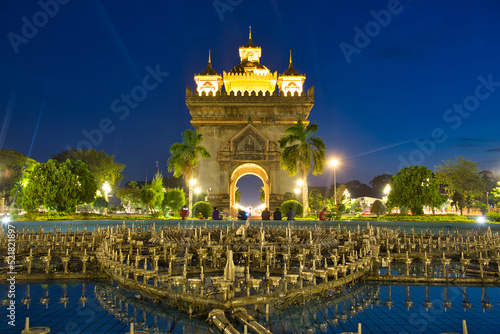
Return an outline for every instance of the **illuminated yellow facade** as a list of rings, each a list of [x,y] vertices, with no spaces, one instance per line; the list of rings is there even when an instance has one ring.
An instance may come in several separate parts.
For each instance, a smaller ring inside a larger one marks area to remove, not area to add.
[[[268,94],[273,95],[276,90],[276,85],[278,85],[280,95],[288,96],[297,94],[300,96],[303,92],[303,85],[306,77],[295,70],[292,65],[291,51],[289,68],[282,74],[278,76],[276,72],[272,73],[268,68],[260,63],[262,52],[261,48],[252,43],[251,30],[249,36],[249,41],[246,45],[239,48],[240,64],[236,65],[228,72],[224,71],[222,76],[212,69],[210,53],[208,67],[204,71],[194,77],[197,87],[198,94],[213,95],[221,94],[223,84],[227,94],[244,95],[246,92],[264,95]]]
[[[278,85],[280,93],[286,96],[293,96],[296,94],[301,95],[303,91],[303,85],[306,78],[305,75],[301,74],[294,69],[292,63],[292,55],[290,50],[290,59],[289,68],[284,73],[279,76],[278,81]]]
[[[221,76],[212,67],[210,56],[207,69],[194,77],[197,87],[195,91],[186,86],[186,104],[192,117],[191,122],[197,133],[203,135],[203,144],[211,155],[210,159],[201,159],[196,172],[197,184],[204,189],[210,189],[208,199],[213,206],[217,206],[222,211],[234,216],[236,205],[236,193],[238,180],[245,175],[255,175],[262,181],[265,195],[265,205],[272,209],[281,205],[285,193],[294,191],[296,180],[290,178],[285,170],[281,170],[279,140],[284,134],[287,127],[296,123],[298,118],[304,123],[308,123],[309,114],[314,104],[314,88],[310,87],[307,92],[302,88],[306,77],[293,69],[291,58],[288,69],[280,75],[273,73],[260,62],[262,54],[261,48],[253,44],[251,34],[246,45],[239,48],[240,63]]]
[[[216,71],[212,69],[211,62],[211,55],[209,50],[209,55],[208,64],[207,68],[202,72],[194,77],[194,79],[197,85],[197,90],[199,95],[211,95],[215,96],[218,92],[220,94],[223,81],[221,75],[216,72]]]

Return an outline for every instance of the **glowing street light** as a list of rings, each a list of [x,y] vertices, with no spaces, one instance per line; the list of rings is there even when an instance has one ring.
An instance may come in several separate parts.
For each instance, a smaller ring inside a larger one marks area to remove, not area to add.
[[[4,224],[8,224],[11,220],[10,221],[10,216],[8,215],[4,215],[2,219],[2,223]]]
[[[333,159],[329,161],[330,166],[334,167],[333,168],[334,174],[334,200],[336,206],[337,204],[336,187],[336,167],[339,163],[340,162],[336,159]]]
[[[390,194],[391,189],[390,184],[387,184],[383,191],[386,196],[388,196],[389,192]]]
[[[108,198],[108,194],[109,194],[111,190],[111,186],[109,185],[108,181],[105,181],[103,185],[102,184],[102,189],[104,193],[104,197],[106,200],[107,202]]]
[[[304,180],[300,179],[296,181],[299,188],[297,188],[293,191],[298,195],[299,194],[301,194],[301,202],[303,206],[304,204],[306,194],[305,193]]]

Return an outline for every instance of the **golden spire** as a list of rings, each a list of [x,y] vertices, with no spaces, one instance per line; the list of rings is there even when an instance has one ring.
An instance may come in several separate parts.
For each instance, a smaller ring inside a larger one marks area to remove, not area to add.
[[[209,48],[209,52],[208,63],[211,64],[211,51]]]
[[[251,43],[252,42],[251,27],[250,25],[249,27],[249,42]]]
[[[290,50],[290,64],[292,64],[292,50]]]

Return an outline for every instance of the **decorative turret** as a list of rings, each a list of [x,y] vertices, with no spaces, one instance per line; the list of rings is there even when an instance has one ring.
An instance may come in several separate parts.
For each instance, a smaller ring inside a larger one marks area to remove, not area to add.
[[[213,96],[221,92],[221,88],[223,83],[222,76],[212,69],[210,49],[209,51],[208,65],[206,69],[199,74],[195,75],[194,79],[197,85],[197,89],[199,96],[203,93],[210,96],[210,92]]]
[[[261,52],[261,48],[252,43],[251,26],[249,29],[249,42],[244,46],[239,48],[239,52],[241,63],[248,61],[260,63]]]
[[[300,96],[303,91],[303,85],[306,78],[305,75],[301,74],[293,68],[292,59],[292,53],[290,49],[290,57],[289,68],[283,73],[279,76],[277,81],[279,89],[285,96],[290,95],[295,95],[296,91]]]
[[[261,52],[261,48],[252,43],[251,30],[250,26],[249,41],[245,46],[239,48],[240,64],[235,66],[229,73],[223,72],[224,84],[227,93],[248,92],[264,93],[269,92],[271,93],[275,91],[277,75],[277,73],[271,73],[268,68],[260,63]]]

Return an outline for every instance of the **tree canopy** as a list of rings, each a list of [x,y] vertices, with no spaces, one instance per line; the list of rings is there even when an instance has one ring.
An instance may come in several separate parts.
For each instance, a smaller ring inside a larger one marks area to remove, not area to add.
[[[0,149],[0,196],[6,196],[8,202],[12,198],[23,173],[24,166],[26,165],[25,176],[26,178],[33,170],[38,163],[38,162],[32,159],[28,158],[24,155],[16,151],[7,149]]]
[[[321,210],[324,206],[324,198],[319,189],[312,189],[309,195],[309,200],[310,208],[315,211],[321,211]]]
[[[390,180],[393,175],[391,174],[380,174],[382,175],[375,176],[369,183],[372,189],[372,196],[376,197],[381,198],[384,196],[384,190],[386,186],[390,183]]]
[[[94,148],[88,149],[84,148],[80,149],[71,148],[71,150],[60,152],[52,156],[52,159],[62,163],[68,159],[74,161],[83,161],[88,167],[88,169],[96,179],[99,189],[107,181],[113,190],[117,189],[123,177],[122,171],[126,166],[114,161],[114,156],[107,155],[103,150],[97,152]]]
[[[345,185],[351,196],[351,198],[355,198],[367,196],[371,196],[372,194],[372,189],[366,184],[362,183],[358,180],[351,180],[353,181],[346,182]]]
[[[186,204],[186,196],[183,190],[178,188],[172,189],[167,189],[162,202],[162,208],[164,211],[164,216],[165,214],[166,208],[170,208],[175,216],[178,216],[182,207]]]
[[[460,155],[456,160],[451,160],[443,161],[443,165],[439,165],[435,167],[435,175],[438,182],[442,184],[447,194],[459,208],[461,212],[468,202],[472,202],[474,198],[481,197],[485,191],[485,184],[479,173],[479,168],[476,163]]]
[[[313,175],[322,174],[325,162],[326,149],[322,139],[314,135],[320,127],[314,123],[304,124],[299,117],[298,122],[285,129],[285,135],[278,140],[281,151],[280,161],[282,169],[286,170],[290,176],[294,176],[298,173],[300,177],[304,182],[305,193],[303,207],[306,213],[308,210],[308,192],[307,177],[312,168]]]
[[[35,212],[42,205],[52,210],[65,213],[75,213],[77,205],[82,204],[90,203],[94,201],[94,197],[97,190],[97,184],[95,179],[88,169],[85,163],[80,161],[74,162],[68,160],[60,164],[54,160],[49,160],[45,163],[37,165],[27,179],[26,184],[23,188],[23,195],[21,200],[21,204],[24,209],[29,212]]]
[[[116,191],[116,196],[121,199],[123,205],[127,211],[131,211],[137,207],[142,206],[141,193],[140,189],[135,181],[132,181],[127,183],[125,188],[120,189]]]
[[[201,134],[196,134],[194,130],[186,130],[182,133],[183,141],[180,143],[174,143],[170,148],[170,152],[171,156],[168,160],[168,171],[173,173],[175,177],[183,176],[186,183],[193,177],[200,158],[210,158],[211,156],[204,146],[200,145],[203,139]]]
[[[160,208],[164,198],[163,183],[163,179],[160,174],[156,174],[154,178],[150,184],[143,187],[140,192],[142,203],[147,207],[149,211],[153,214]]]
[[[439,184],[433,176],[431,170],[424,166],[410,166],[402,169],[394,176],[390,180],[391,191],[388,196],[388,208],[399,207],[405,207],[411,210],[412,214],[419,215],[423,214],[423,206],[439,207],[446,200],[439,192]]]

